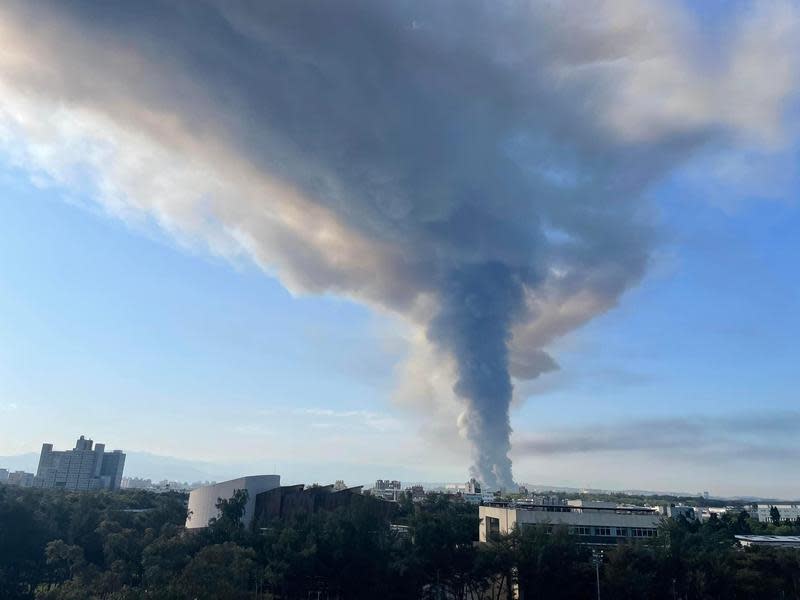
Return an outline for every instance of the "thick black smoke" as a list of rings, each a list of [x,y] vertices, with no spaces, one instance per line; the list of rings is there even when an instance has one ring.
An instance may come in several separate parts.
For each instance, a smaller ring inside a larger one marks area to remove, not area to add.
[[[102,2],[83,0],[32,2],[10,0],[0,7],[0,32],[15,52],[0,55],[0,101],[13,108],[0,113],[0,134],[8,131],[7,147],[31,149],[24,158],[64,183],[65,164],[95,173],[98,201],[117,214],[145,215],[182,238],[201,238],[220,254],[248,254],[298,292],[341,294],[401,315],[425,331],[442,362],[454,364],[453,390],[462,403],[464,431],[473,451],[474,474],[490,487],[512,486],[509,409],[515,380],[531,379],[557,366],[544,349],[552,340],[615,305],[621,294],[643,276],[653,238],[643,198],[647,188],[706,143],[725,139],[734,130],[770,129],[784,91],[759,88],[757,112],[717,111],[717,87],[728,105],[752,105],[749,88],[728,85],[754,62],[738,60],[735,47],[724,70],[705,74],[685,52],[687,32],[669,4],[656,2],[563,2],[404,0],[399,2],[296,0],[249,2],[229,0]],[[765,51],[770,66],[780,65],[784,53]]]

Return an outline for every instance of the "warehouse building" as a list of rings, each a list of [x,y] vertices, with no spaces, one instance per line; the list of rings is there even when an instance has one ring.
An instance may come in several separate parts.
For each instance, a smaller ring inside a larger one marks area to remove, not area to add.
[[[376,502],[375,498],[363,495],[361,486],[336,490],[333,485],[321,486],[316,485],[307,487],[302,484],[288,486],[283,486],[260,493],[255,497],[255,507],[254,528],[267,527],[271,521],[282,520],[301,514],[311,514],[319,512],[333,511],[340,508],[355,506],[365,502]],[[394,503],[381,500],[374,505],[380,507],[388,516],[394,508]]]
[[[479,508],[480,524],[479,538],[482,543],[508,534],[518,527],[541,525],[548,528],[560,526],[567,528],[568,532],[579,537],[581,543],[597,545],[610,545],[630,540],[649,539],[658,536],[658,529],[663,517],[655,508],[623,505],[607,502],[592,502],[580,500],[572,500],[566,505],[547,505],[528,503],[490,503]]]
[[[794,504],[757,504],[750,511],[751,515],[756,517],[760,523],[770,523],[772,520],[772,508],[777,509],[781,522],[789,521],[796,522],[800,516],[800,505]]]

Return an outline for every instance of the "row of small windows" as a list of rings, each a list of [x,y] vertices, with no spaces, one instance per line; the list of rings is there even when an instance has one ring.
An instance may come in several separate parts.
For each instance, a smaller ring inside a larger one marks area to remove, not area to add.
[[[568,529],[570,535],[584,536],[607,537],[616,537],[651,538],[657,536],[657,530],[653,528],[626,528],[614,527],[570,526]],[[500,524],[498,518],[486,517],[487,531],[487,538],[494,539],[500,536]],[[555,530],[553,525],[548,524],[544,526],[547,534],[551,533]]]
[[[632,537],[654,537],[656,534],[656,530],[652,529],[642,528],[632,528]]]
[[[623,528],[601,527],[577,526],[569,528],[569,533],[574,535],[583,536],[592,536],[609,537],[613,536],[620,537],[633,537],[637,538],[652,537],[656,536],[656,530],[648,528]]]

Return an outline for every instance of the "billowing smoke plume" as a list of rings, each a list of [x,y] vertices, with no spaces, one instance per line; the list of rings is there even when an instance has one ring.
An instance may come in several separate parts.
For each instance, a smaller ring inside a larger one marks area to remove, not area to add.
[[[510,458],[510,428],[508,410],[512,393],[512,385],[509,371],[508,344],[511,338],[513,324],[523,306],[524,294],[524,280],[519,272],[503,263],[496,262],[468,266],[448,275],[441,287],[438,312],[431,322],[428,332],[429,337],[453,355],[457,368],[455,391],[465,402],[467,409],[466,436],[476,450],[473,474],[482,481],[509,489],[513,484]]]
[[[509,411],[514,381],[529,380],[558,367],[544,349],[551,341],[615,305],[621,294],[643,276],[653,238],[645,192],[693,154],[721,143],[779,144],[785,104],[795,86],[798,17],[791,5],[777,2],[725,19],[725,47],[703,62],[703,38],[675,2],[562,0],[557,2],[404,0],[400,2],[283,0],[266,2],[150,0],[124,2],[8,0],[0,9],[0,142],[5,157],[47,182],[88,191],[106,210],[137,225],[152,220],[186,244],[202,243],[223,256],[248,255],[298,293],[337,293],[403,316],[411,327],[424,331],[410,360],[415,384],[444,371],[460,407],[460,427],[473,449],[474,474],[490,487],[512,485]],[[446,401],[437,392],[432,408]]]

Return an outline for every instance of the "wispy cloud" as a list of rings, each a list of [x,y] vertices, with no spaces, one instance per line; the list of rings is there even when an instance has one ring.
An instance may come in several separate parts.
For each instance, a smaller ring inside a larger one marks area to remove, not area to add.
[[[304,407],[300,408],[272,409],[264,409],[256,412],[258,418],[265,417],[264,422],[250,422],[236,426],[233,429],[238,433],[249,435],[275,435],[277,428],[273,420],[290,420],[294,428],[305,423],[309,427],[319,430],[361,432],[365,434],[399,432],[402,428],[401,420],[387,413],[359,409],[355,410],[337,410],[321,407]]]
[[[324,417],[336,421],[328,426],[333,427],[358,427],[380,431],[398,431],[401,426],[400,420],[386,413],[363,410],[335,410],[327,408],[317,408],[313,407],[296,409],[291,413],[303,417]]]

